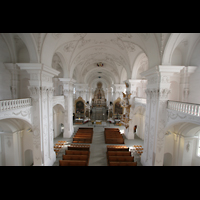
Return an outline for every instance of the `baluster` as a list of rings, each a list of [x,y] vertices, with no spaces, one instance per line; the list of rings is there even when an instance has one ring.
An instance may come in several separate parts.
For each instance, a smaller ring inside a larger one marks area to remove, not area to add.
[[[21,109],[22,106],[22,99],[20,99],[20,104],[19,105]]]
[[[177,111],[180,111],[180,103],[177,103]]]
[[[194,105],[194,116],[198,115],[197,114],[197,105]]]
[[[13,107],[13,102],[14,101],[10,100],[10,108],[12,111]]]
[[[182,112],[182,103],[180,103],[180,107],[179,111]]]
[[[178,105],[179,104],[175,103],[175,110],[177,110]]]
[[[2,104],[2,110],[5,110],[5,101],[3,101]]]
[[[173,102],[173,110],[176,110],[176,104],[177,103]]]
[[[17,108],[20,108],[20,99],[18,99],[17,102]]]
[[[15,110],[17,107],[17,100],[15,100]]]
[[[182,112],[186,113],[185,112],[185,104],[183,104],[183,108]]]
[[[194,105],[191,105],[191,115],[195,114],[194,113]]]
[[[197,113],[198,111],[197,116],[200,116],[200,106],[198,106]]]
[[[10,105],[9,101],[5,102],[7,103],[7,109],[5,110],[9,110]]]
[[[188,104],[188,114],[192,113],[191,112],[191,106],[192,105]]]
[[[186,104],[185,109],[185,113],[188,113],[188,104]]]

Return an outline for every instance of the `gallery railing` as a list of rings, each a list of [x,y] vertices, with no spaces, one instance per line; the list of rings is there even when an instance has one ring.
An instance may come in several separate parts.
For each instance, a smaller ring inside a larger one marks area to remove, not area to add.
[[[142,98],[136,97],[134,98],[136,103],[145,104],[146,104],[146,98]]]
[[[170,109],[181,112],[189,114],[195,116],[200,117],[200,104],[196,104],[183,102],[173,101],[168,100],[167,108]]]
[[[0,100],[0,111],[7,111],[11,110],[25,107],[30,106],[31,106],[31,98],[23,98],[25,99],[20,99],[4,100]]]

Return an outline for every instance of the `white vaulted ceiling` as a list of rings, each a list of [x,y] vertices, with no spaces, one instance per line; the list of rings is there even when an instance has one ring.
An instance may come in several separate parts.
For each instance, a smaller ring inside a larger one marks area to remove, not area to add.
[[[144,42],[150,38],[150,34],[128,33],[60,33],[46,34],[42,47],[41,54],[41,62],[52,66],[53,62],[54,66],[57,61],[53,59],[50,60],[51,57],[56,59],[55,54],[59,57],[61,62],[63,63],[58,65],[63,67],[64,77],[69,78],[73,78],[79,83],[89,84],[89,88],[95,82],[95,80],[104,82],[107,88],[113,84],[123,83],[124,80],[132,78],[133,67],[136,60],[139,55],[142,54],[146,55],[147,59],[147,49]],[[102,67],[97,67],[97,62],[101,62],[105,65]]]

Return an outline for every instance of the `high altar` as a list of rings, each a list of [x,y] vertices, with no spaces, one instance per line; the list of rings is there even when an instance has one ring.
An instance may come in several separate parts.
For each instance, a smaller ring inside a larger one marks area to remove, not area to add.
[[[97,87],[94,93],[94,98],[92,100],[92,106],[95,107],[106,107],[106,103],[105,94],[102,87],[102,83],[100,82],[98,82],[97,85]]]

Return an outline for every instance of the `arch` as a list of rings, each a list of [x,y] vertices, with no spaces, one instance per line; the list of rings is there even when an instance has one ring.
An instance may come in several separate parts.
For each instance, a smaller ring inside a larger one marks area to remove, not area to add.
[[[64,110],[65,112],[63,105],[59,104],[55,104],[53,107],[53,137],[55,138],[60,135],[61,131],[60,128],[61,124],[64,124]]]
[[[199,138],[195,135],[200,131],[200,125],[186,121],[185,122],[181,121],[183,122],[175,122],[165,128],[165,139],[163,157],[164,155],[163,165],[165,166],[169,166],[173,165],[177,166],[183,166],[187,165],[188,166],[195,165],[199,165],[200,163],[200,158],[197,158],[196,154],[197,144],[196,140]]]
[[[17,34],[22,40],[25,44],[28,50],[30,58],[30,63],[38,63],[39,61],[39,57],[37,49],[37,46],[33,35],[31,34],[33,33],[17,33]]]
[[[109,46],[105,45],[101,45],[102,48],[105,47],[112,50],[113,53],[113,50],[118,53],[115,54],[118,55],[118,57],[116,58],[120,57],[120,59],[116,59],[114,52],[113,54],[103,53],[102,54],[105,58],[110,56],[113,58],[108,58],[113,60],[115,60],[113,61],[117,60],[118,63],[119,61],[126,70],[127,72],[128,78],[132,78],[130,76],[131,72],[130,68],[129,64],[130,65],[128,61],[127,63],[127,58],[125,58],[123,54],[117,50]],[[80,60],[75,64],[73,64],[74,60],[76,60],[81,54],[82,53],[85,51],[86,53],[86,50],[91,49],[93,49],[98,46],[96,44],[95,46],[91,46],[80,51],[70,62],[70,77],[73,77],[73,72],[77,65],[83,61],[83,58]],[[86,60],[90,59],[91,59],[92,53],[90,53],[87,57],[90,57]],[[96,53],[93,57],[98,56],[98,53]],[[85,61],[86,59],[85,57],[87,56],[83,56]],[[122,62],[124,62],[125,60],[125,63],[121,63]],[[93,52],[92,50],[91,52]],[[122,60],[124,61],[121,61]]]
[[[121,85],[123,82],[123,81],[127,80],[127,73],[124,67],[121,72],[120,81]],[[115,83],[117,83],[116,81]]]
[[[137,127],[136,135],[143,140],[144,140],[145,124],[145,119],[146,107],[141,105],[136,105],[136,107],[132,109],[131,110],[130,115],[131,121],[129,122],[130,126],[128,127],[133,130],[136,125]]]
[[[190,65],[190,60],[193,52],[197,43],[198,43],[200,35],[198,34],[200,33],[172,33],[169,37],[169,38],[165,47],[162,59],[162,65],[172,65],[172,62],[173,54],[179,52],[175,51],[177,48],[177,46],[179,50],[182,49],[181,54],[183,54],[183,55],[179,55],[179,63],[181,60],[183,66],[184,65]],[[175,64],[177,64],[178,60],[174,60]],[[178,53],[180,54],[180,52]],[[183,53],[184,51],[184,54]]]
[[[63,57],[62,53],[61,53],[58,51],[53,54],[57,54],[57,55],[60,59],[62,64],[61,68],[62,67],[64,73],[63,78],[69,78],[69,68],[64,57]]]
[[[0,116],[0,121],[6,119],[4,120],[9,119],[18,119],[23,121],[29,125],[31,128],[32,126],[32,121],[27,119],[26,117],[17,116],[11,115],[13,116],[9,115],[3,115],[5,116],[1,115]]]
[[[143,53],[140,53],[137,57],[135,61],[132,69],[132,73],[131,78],[133,79],[137,79],[139,77],[140,79],[140,74],[138,74],[139,69],[142,67],[142,70],[141,68],[140,73],[147,70],[148,68],[148,62],[148,58],[145,53],[141,52]],[[144,62],[147,62],[147,64],[146,64],[147,66],[145,66],[144,67]]]
[[[6,119],[0,120],[0,141],[1,139],[0,146],[1,155],[0,160],[0,165],[6,166],[10,165],[14,166],[18,166],[25,165],[25,152],[27,149],[27,147],[33,151],[33,146],[32,131],[31,133],[32,128],[31,124],[30,124],[24,120],[20,119],[8,118]],[[32,162],[33,164],[33,160],[32,158]]]
[[[99,71],[104,72],[106,72],[102,75],[104,76],[111,80],[110,83],[113,84],[118,82],[120,80],[118,79],[117,78],[117,77],[113,75],[114,74],[107,69],[103,69],[99,70],[98,68],[93,68],[95,69],[91,69],[83,78],[84,83],[87,83],[87,79],[89,83],[89,80],[94,73]],[[102,76],[100,73],[99,76]]]

